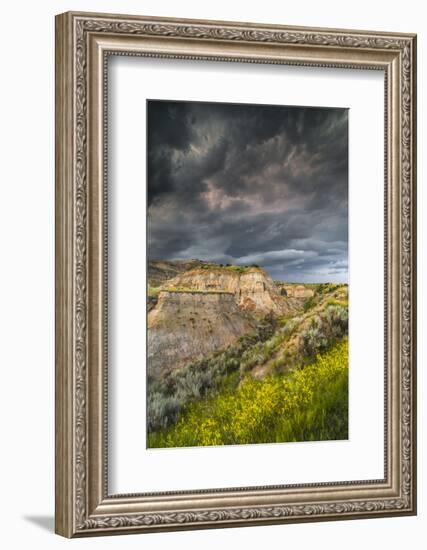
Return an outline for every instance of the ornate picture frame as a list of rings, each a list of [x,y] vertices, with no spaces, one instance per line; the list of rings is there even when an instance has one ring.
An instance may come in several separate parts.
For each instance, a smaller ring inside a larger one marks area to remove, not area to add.
[[[416,103],[416,36],[411,34],[304,28],[229,22],[203,21],[70,12],[56,16],[56,511],[56,533],[68,537],[258,525],[281,523],[408,515],[416,514]],[[107,399],[106,276],[106,116],[107,86],[106,61],[110,55],[221,61],[377,70],[385,72],[385,120],[384,160],[385,164],[385,291],[385,420],[384,479],[239,488],[142,494],[111,495],[108,491]]]

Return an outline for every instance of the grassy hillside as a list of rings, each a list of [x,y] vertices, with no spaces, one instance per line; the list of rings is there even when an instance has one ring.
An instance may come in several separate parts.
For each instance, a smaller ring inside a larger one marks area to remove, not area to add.
[[[173,447],[219,445],[274,442],[307,441],[346,439],[348,435],[348,341],[345,337],[322,355],[318,354],[310,364],[279,374],[272,375],[260,380],[256,380],[250,376],[245,377],[236,390],[232,382],[214,395],[190,404],[174,426],[148,434],[148,447]]]
[[[173,371],[167,376],[161,379],[153,378],[149,375],[147,401],[148,432],[152,434],[169,428],[176,423],[193,403],[211,398],[226,388],[230,391],[236,391],[243,380],[249,376],[257,380],[270,376],[280,375],[294,368],[300,368],[313,362],[317,354],[324,353],[348,334],[348,316],[347,287],[335,288],[319,289],[314,298],[306,301],[307,306],[299,315],[279,318],[271,316],[258,324],[256,332],[243,337],[234,345],[225,350],[185,367]],[[154,439],[150,437],[150,445]]]

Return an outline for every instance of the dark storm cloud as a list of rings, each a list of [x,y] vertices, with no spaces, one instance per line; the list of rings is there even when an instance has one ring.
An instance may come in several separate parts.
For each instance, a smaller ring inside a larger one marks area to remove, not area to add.
[[[148,101],[148,254],[150,258],[175,259],[196,258],[224,263],[259,264],[277,279],[305,281],[346,281],[348,268],[348,110],[332,109],[159,101]]]

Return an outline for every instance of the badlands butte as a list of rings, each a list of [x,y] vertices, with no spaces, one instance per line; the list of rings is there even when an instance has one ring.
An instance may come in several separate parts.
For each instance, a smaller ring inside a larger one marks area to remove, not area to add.
[[[198,260],[180,261],[150,260],[148,264],[148,375],[150,380],[163,380],[175,371],[184,369],[210,357],[235,348],[236,361],[241,363],[239,355],[239,342],[254,335],[256,341],[268,340],[283,327],[292,320],[292,329],[286,338],[277,338],[278,345],[265,354],[246,369],[254,378],[261,378],[273,371],[278,358],[287,357],[290,365],[310,351],[310,335],[319,337],[320,347],[322,340],[331,337],[331,331],[336,330],[336,320],[330,318],[333,312],[329,314],[329,329],[327,310],[331,306],[347,307],[348,293],[347,285],[290,283],[273,280],[263,269],[255,265],[249,266],[221,265]],[[344,322],[346,331],[347,317]]]

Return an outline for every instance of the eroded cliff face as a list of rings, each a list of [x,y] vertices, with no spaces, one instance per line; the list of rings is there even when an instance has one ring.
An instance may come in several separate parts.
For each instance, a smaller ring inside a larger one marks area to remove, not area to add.
[[[224,349],[235,342],[238,338],[255,330],[256,322],[254,318],[241,310],[236,303],[234,293],[213,291],[209,292],[195,291],[191,292],[169,291],[160,291],[157,304],[148,314],[148,369],[150,374],[156,377],[160,377],[174,369],[179,368]]]
[[[300,302],[281,295],[273,280],[260,268],[253,267],[242,270],[242,271],[224,268],[211,268],[207,269],[197,268],[185,272],[168,281],[167,285],[172,288],[191,289],[202,291],[224,291],[232,293],[236,304],[243,310],[249,312],[258,317],[263,317],[271,313],[275,315],[283,315],[298,309]]]
[[[313,289],[303,285],[296,284],[276,283],[276,287],[277,286],[281,294],[290,298],[300,298],[307,299],[313,297],[315,293]]]
[[[148,260],[147,271],[148,279],[152,287],[159,287],[166,283],[167,280],[171,279],[181,273],[191,269],[194,269],[206,263],[200,260],[194,259],[190,260],[177,260],[173,261],[161,260]]]
[[[174,369],[183,367],[226,348],[242,336],[256,330],[257,323],[265,317],[271,315],[277,317],[296,313],[301,310],[305,300],[302,296],[288,296],[281,293],[281,289],[267,274],[263,269],[255,267],[223,266],[192,260],[185,264],[188,269],[181,271],[184,266],[184,262],[180,262],[174,277],[170,277],[176,266],[171,262],[153,262],[151,273],[160,279],[160,275],[166,279],[148,301],[148,366],[150,374],[160,377]],[[154,281],[149,278],[151,286]]]

